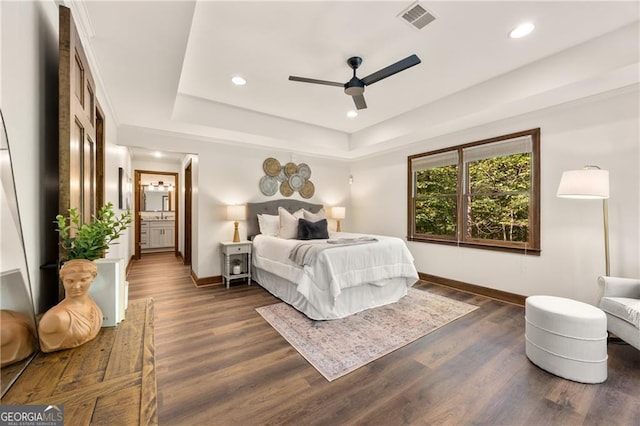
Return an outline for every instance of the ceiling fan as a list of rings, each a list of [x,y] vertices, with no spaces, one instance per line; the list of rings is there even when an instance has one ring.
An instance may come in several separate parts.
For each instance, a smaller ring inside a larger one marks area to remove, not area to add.
[[[368,108],[363,95],[365,87],[413,66],[417,65],[422,61],[414,54],[408,57],[375,72],[361,79],[356,77],[356,71],[362,62],[362,58],[358,57],[352,57],[347,60],[349,67],[353,69],[353,76],[348,82],[343,83],[293,76],[289,76],[289,81],[294,81],[334,86],[343,87],[346,94],[351,95],[358,110]]]

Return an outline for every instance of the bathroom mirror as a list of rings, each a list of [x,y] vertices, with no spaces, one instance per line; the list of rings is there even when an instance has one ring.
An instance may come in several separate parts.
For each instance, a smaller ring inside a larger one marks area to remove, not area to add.
[[[146,211],[173,211],[175,210],[173,194],[169,191],[166,190],[162,191],[155,189],[149,189],[149,185],[142,185],[142,196],[144,205],[143,210]]]
[[[2,186],[0,207],[1,227],[1,253],[0,264],[2,268],[0,272],[0,338],[2,345],[0,352],[2,359],[0,370],[1,376],[0,394],[2,397],[38,352],[38,344],[35,314],[20,218],[8,138],[3,115],[0,109],[0,174]]]

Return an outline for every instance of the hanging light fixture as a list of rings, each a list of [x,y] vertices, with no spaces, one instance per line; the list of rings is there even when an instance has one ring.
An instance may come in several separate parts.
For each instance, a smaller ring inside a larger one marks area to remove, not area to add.
[[[158,181],[157,183],[151,182],[150,182],[146,185],[145,185],[149,191],[168,191],[170,192],[174,190],[174,185],[171,183],[166,183],[165,185],[164,181]]]

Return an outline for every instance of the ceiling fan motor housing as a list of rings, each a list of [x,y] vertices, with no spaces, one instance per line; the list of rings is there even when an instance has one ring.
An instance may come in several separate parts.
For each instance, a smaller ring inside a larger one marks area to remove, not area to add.
[[[344,91],[347,95],[352,96],[357,96],[362,95],[364,91],[365,85],[360,79],[354,77],[343,86],[345,87]]]

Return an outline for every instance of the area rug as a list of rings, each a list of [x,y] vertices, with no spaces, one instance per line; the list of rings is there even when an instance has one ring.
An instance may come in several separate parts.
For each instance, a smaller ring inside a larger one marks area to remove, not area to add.
[[[450,322],[476,310],[476,306],[450,299],[427,291],[410,288],[407,296],[395,303],[367,310],[342,319],[323,321],[312,320],[284,302],[257,308],[257,312],[274,328],[313,366],[330,382],[418,339]]]

